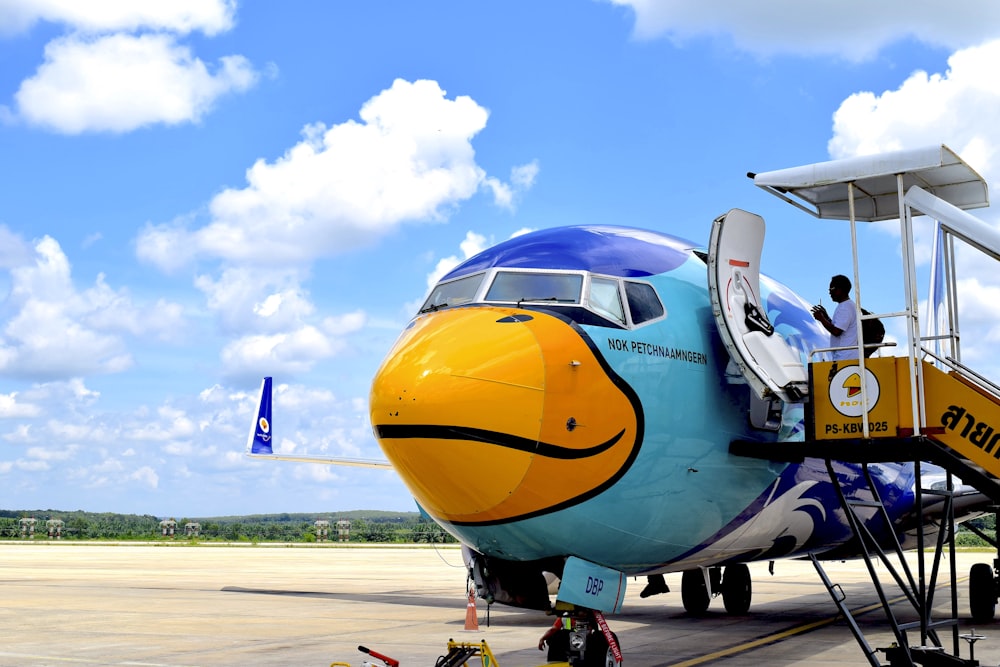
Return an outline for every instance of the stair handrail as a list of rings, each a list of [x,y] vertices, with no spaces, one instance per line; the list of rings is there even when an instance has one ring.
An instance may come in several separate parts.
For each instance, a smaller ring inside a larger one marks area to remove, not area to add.
[[[951,356],[941,356],[922,346],[921,350],[925,357],[929,357],[952,370],[960,373],[968,379],[972,380],[974,384],[994,395],[1000,401],[1000,386],[966,365]]]
[[[967,366],[949,356],[944,358],[945,362],[956,370],[971,377],[978,385],[994,394],[996,398],[1000,399],[1000,386]]]

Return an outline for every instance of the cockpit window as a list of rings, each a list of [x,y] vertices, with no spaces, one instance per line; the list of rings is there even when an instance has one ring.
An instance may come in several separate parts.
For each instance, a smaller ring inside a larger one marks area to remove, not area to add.
[[[420,309],[421,313],[477,302],[506,303],[555,310],[581,324],[627,328],[662,318],[666,313],[654,287],[647,282],[575,272],[499,269],[493,269],[437,284]]]
[[[604,278],[593,277],[590,284],[589,305],[592,310],[603,317],[610,319],[621,325],[626,324],[624,311],[619,290],[619,284],[617,280]]]
[[[485,297],[486,302],[547,302],[565,304],[579,303],[583,280],[582,274],[502,271],[498,272]]]
[[[485,274],[479,273],[436,285],[429,296],[420,309],[421,312],[459,305],[472,301],[475,297]]]
[[[665,310],[654,288],[648,283],[625,281],[625,289],[629,306],[629,311],[633,324],[637,325],[643,322],[663,317]]]

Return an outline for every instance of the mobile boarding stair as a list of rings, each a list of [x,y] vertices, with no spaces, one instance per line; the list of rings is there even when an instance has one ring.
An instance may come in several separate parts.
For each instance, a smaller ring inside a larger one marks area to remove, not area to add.
[[[709,281],[720,334],[736,364],[757,396],[750,418],[757,428],[773,428],[783,402],[806,403],[806,442],[770,443],[738,441],[731,444],[731,454],[781,461],[824,459],[896,639],[893,647],[872,650],[851,614],[841,589],[830,581],[815,555],[812,561],[871,665],[880,665],[878,652],[884,652],[890,665],[979,665],[972,657],[977,634],[960,635],[954,550],[954,507],[974,495],[1000,505],[1000,386],[961,364],[954,252],[955,238],[1000,261],[1000,234],[965,210],[988,206],[988,190],[982,178],[945,145],[830,162],[750,175],[758,186],[818,218],[850,221],[857,317],[903,318],[907,334],[906,348],[892,350],[897,356],[865,357],[863,339],[858,342],[858,360],[834,362],[812,358],[806,367],[769,325],[763,305],[755,301],[764,222],[758,216],[734,209],[714,222],[709,251]],[[904,557],[897,530],[892,559],[866,528],[877,517],[892,525],[871,478],[869,463],[912,460],[915,464],[917,507],[932,508],[940,523],[927,534],[921,521],[916,521],[916,544],[937,536],[932,555],[918,548],[916,575]],[[905,305],[899,312],[866,315],[861,312],[862,281],[859,272],[857,223],[899,219]],[[940,305],[934,317],[945,314],[944,331],[921,336],[914,255],[913,220],[921,215],[936,222],[943,266],[928,301]],[[993,619],[1000,580],[1000,557],[992,565],[976,564],[970,574],[970,605],[974,621]],[[859,463],[872,500],[848,498],[838,484],[834,462]],[[876,569],[876,560],[883,564],[920,620],[898,623]],[[931,618],[944,553],[949,553],[950,618]],[[924,489],[920,461],[935,463],[947,471],[946,479]],[[947,628],[953,636],[950,655],[943,645],[937,631]],[[960,638],[969,642],[969,659],[960,658]],[[955,477],[979,494],[956,491]],[[919,642],[909,640],[909,631],[919,631]]]

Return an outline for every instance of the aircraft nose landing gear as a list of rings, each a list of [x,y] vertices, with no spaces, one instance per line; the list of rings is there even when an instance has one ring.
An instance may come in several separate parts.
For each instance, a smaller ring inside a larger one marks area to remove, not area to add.
[[[572,667],[621,667],[622,657],[616,634],[611,631],[601,612],[580,607],[574,607],[561,612],[551,627],[539,641],[539,649],[548,648],[547,658],[548,662],[566,662]]]

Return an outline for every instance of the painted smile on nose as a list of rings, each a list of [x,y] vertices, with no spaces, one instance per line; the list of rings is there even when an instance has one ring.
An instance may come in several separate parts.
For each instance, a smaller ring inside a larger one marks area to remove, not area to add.
[[[641,447],[643,423],[641,407],[633,389],[612,371],[597,352],[588,336],[570,321],[548,313],[495,307],[452,308],[418,318],[397,342],[373,381],[370,400],[372,425],[384,451],[423,508],[437,518],[459,525],[501,523],[543,514],[584,501],[610,486],[627,471]]]

